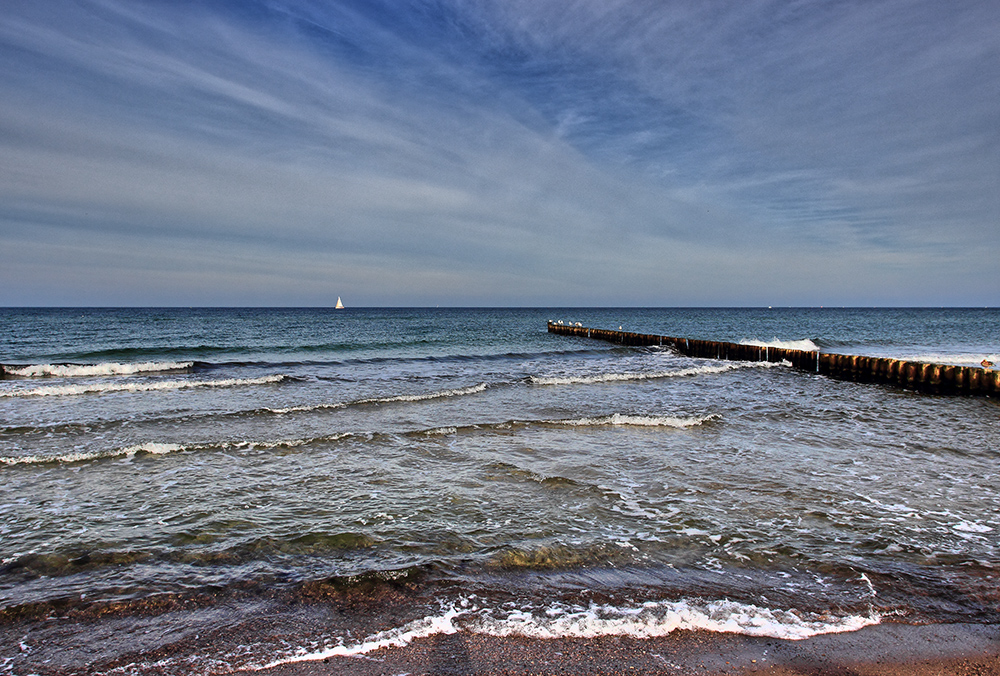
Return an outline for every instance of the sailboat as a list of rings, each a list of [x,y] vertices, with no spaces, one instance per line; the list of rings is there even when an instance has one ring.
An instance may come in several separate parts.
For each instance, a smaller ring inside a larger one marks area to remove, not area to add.
[[[336,309],[344,309],[344,306],[342,302],[340,297],[338,296],[337,302],[335,308]]]

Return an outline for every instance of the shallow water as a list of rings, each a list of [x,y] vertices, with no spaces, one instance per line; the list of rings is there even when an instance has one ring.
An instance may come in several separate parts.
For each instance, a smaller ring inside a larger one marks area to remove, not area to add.
[[[778,365],[690,359],[659,348],[628,348],[546,333],[548,318],[589,326],[723,341],[809,341],[821,350],[970,364],[997,354],[997,310],[633,310],[75,310],[0,310],[5,327],[0,359],[10,375],[0,382],[0,603],[9,612],[32,605],[59,609],[210,593],[249,602],[278,593],[289,599],[321,597],[331,589],[361,595],[397,580],[423,601],[390,628],[353,617],[351,634],[300,635],[295,640],[217,659],[211,669],[371,649],[386,641],[449,630],[553,636],[662,633],[686,626],[794,638],[881,621],[997,621],[996,572],[1000,526],[1000,409],[993,399],[926,396],[892,388],[835,381]]]

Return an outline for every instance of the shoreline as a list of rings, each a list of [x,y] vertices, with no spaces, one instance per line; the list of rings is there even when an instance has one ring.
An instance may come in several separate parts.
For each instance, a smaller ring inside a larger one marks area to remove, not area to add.
[[[322,658],[321,652],[338,644],[337,635],[353,642],[369,635],[374,625],[386,628],[402,626],[413,611],[391,595],[348,602],[286,604],[277,599],[182,605],[152,613],[115,612],[12,620],[0,624],[0,670],[10,674],[48,676],[127,674],[134,676],[173,676],[231,674],[273,676],[422,676],[521,676],[663,674],[809,676],[1000,676],[1000,623],[905,624],[889,621],[846,632],[820,634],[799,640],[695,629],[677,629],[649,639],[615,633],[589,638],[530,638],[517,634],[504,636],[451,626],[436,626],[422,636],[355,655]],[[295,645],[319,658],[293,662]]]
[[[234,672],[270,676],[385,676],[431,674],[455,676],[516,676],[570,674],[672,674],[806,676],[930,676],[959,675],[976,676],[1000,674],[1000,625],[949,624],[937,625],[911,625],[887,623],[839,634],[826,634],[798,641],[702,631],[677,631],[662,637],[644,639],[612,635],[589,639],[534,639],[459,633],[420,638],[405,646],[380,649],[367,655],[283,664],[265,669]]]

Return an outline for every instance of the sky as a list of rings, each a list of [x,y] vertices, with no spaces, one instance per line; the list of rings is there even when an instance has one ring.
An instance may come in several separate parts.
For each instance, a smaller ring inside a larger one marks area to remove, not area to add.
[[[340,295],[347,306],[1000,306],[1000,4],[993,0],[689,0],[5,0],[0,27],[0,306],[332,306]]]

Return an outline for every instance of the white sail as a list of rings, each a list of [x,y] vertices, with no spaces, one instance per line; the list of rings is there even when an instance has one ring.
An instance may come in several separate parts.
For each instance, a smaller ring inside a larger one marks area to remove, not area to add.
[[[343,305],[340,297],[338,296],[337,302],[335,308],[336,309],[344,309],[344,305]]]

